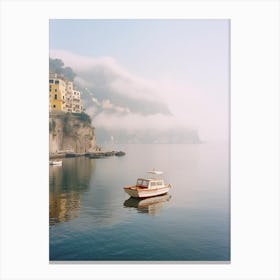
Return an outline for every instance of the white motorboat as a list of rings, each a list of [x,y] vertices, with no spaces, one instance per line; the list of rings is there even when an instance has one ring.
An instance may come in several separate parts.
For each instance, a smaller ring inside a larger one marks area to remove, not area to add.
[[[124,187],[124,191],[132,197],[136,197],[141,198],[151,197],[166,194],[170,190],[171,186],[170,184],[165,184],[163,179],[160,177],[155,175],[161,175],[164,173],[160,171],[153,170],[148,172],[149,173],[154,175],[154,176],[151,177],[146,179],[142,178],[138,178],[136,184],[132,186],[128,186]]]
[[[52,160],[54,161],[49,161],[49,164],[55,166],[62,166],[62,160]]]

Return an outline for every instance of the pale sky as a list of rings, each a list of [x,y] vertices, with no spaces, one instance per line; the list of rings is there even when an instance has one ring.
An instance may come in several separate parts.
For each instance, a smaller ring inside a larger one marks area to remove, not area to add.
[[[198,130],[199,134],[203,140],[220,139],[227,139],[229,127],[229,105],[230,31],[230,21],[225,19],[193,20],[160,20],[50,20],[50,57],[55,58],[60,58],[77,73],[91,81],[91,77],[87,72],[101,64],[114,72],[114,77],[119,76],[123,77],[118,83],[114,83],[114,90],[123,90],[123,94],[127,96],[130,94],[137,99],[137,91],[143,94],[143,98],[156,98],[167,105],[177,122],[183,123]],[[150,88],[146,92],[139,89]],[[126,86],[125,80],[131,81]]]

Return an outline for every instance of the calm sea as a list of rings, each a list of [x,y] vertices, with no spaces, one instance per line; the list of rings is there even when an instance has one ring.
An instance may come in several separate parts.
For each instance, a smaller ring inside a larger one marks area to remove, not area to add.
[[[230,261],[230,197],[229,148],[227,144],[220,143],[216,144],[205,143],[190,145],[126,145],[113,148],[126,151],[126,156],[120,157],[110,157],[101,159],[75,158],[69,158],[63,159],[63,167],[50,166],[49,175],[50,184],[49,189],[49,238],[50,260],[79,261]],[[123,190],[123,186],[134,184],[137,178],[146,176],[146,172],[154,168],[163,171],[166,183],[170,183],[172,187],[169,194],[145,201],[140,201],[130,198]]]

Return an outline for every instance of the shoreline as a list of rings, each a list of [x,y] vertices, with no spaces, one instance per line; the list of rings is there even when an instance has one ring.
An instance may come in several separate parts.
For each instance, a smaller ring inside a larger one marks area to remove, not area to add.
[[[124,156],[126,153],[122,151],[113,151],[115,150],[110,151],[106,151],[98,150],[99,151],[94,151],[82,153],[68,152],[61,152],[49,154],[49,159],[59,159],[66,158],[83,157],[81,156],[92,158],[99,158],[113,156]]]

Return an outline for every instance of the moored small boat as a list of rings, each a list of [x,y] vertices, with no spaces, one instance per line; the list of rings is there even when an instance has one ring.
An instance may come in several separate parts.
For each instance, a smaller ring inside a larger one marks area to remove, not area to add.
[[[147,179],[142,178],[138,178],[136,184],[132,186],[128,186],[124,187],[124,191],[132,197],[139,198],[143,198],[156,196],[166,194],[170,190],[171,186],[170,184],[165,184],[163,179],[155,176]],[[154,170],[147,172],[155,175],[159,175],[163,174],[163,172]]]
[[[49,161],[49,164],[55,166],[62,166],[62,161],[60,160],[52,160],[54,161]]]

